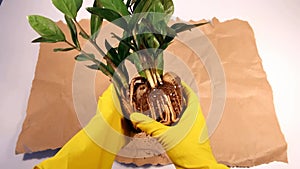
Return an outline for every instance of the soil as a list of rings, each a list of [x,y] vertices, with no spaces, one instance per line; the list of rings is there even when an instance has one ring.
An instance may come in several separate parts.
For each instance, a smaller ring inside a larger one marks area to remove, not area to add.
[[[163,83],[158,85],[154,88],[151,87],[149,83],[145,78],[139,77],[134,78],[131,82],[131,87],[129,93],[130,103],[133,108],[133,112],[140,112],[166,125],[174,125],[179,119],[184,109],[186,104],[185,100],[185,96],[181,84],[181,80],[176,74],[168,72],[161,78]],[[136,130],[137,134],[129,141],[129,143],[122,148],[116,157],[116,161],[127,164],[134,164],[140,166],[149,164],[154,165],[165,165],[173,163],[168,157],[160,143],[154,138],[148,135],[143,132]]]
[[[171,125],[175,123],[179,120],[181,113],[185,106],[185,101],[183,96],[183,92],[180,78],[176,74],[172,73],[166,73],[162,78],[163,84],[160,84],[154,88],[152,88],[147,80],[141,77],[135,77],[132,81],[134,87],[130,90],[131,96],[131,104],[134,112],[140,112],[166,125]]]

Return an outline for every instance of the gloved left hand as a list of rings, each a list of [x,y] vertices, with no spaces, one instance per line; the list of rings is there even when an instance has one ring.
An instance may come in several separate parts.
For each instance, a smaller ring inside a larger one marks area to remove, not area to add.
[[[127,133],[124,118],[120,110],[120,106],[118,101],[115,96],[113,85],[110,86],[103,94],[99,99],[98,103],[97,112],[96,114],[86,127],[77,133],[70,141],[66,143],[63,147],[55,156],[44,161],[33,168],[35,169],[111,169],[114,160],[116,155],[121,148],[126,142],[124,134]]]
[[[166,126],[156,121],[155,120],[140,113],[132,113],[130,116],[131,120],[135,126],[158,140],[164,148],[177,169],[230,169],[224,165],[217,162],[211,149],[207,131],[205,119],[202,113],[201,107],[199,103],[198,99],[196,95],[190,87],[184,83],[182,83],[184,90],[186,94],[187,102],[187,106],[181,117],[179,121],[176,125],[172,126]]]

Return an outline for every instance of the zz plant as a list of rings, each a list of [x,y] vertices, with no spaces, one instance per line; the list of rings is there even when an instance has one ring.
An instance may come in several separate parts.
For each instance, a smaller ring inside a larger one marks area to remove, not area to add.
[[[81,7],[83,0],[52,0],[53,5],[64,14],[64,18],[69,28],[72,39],[71,41],[67,40],[65,35],[55,22],[50,19],[43,16],[35,15],[27,16],[31,27],[41,36],[31,42],[53,43],[62,42],[68,44],[69,48],[55,48],[54,52],[63,52],[75,50],[81,53],[75,57],[76,61],[88,61],[93,63],[87,66],[88,68],[98,70],[110,77],[119,97],[125,117],[136,110],[150,116],[163,124],[170,125],[174,123],[180,118],[180,114],[184,108],[185,104],[184,97],[182,93],[180,78],[175,74],[170,72],[164,74],[163,69],[163,52],[172,42],[177,34],[183,31],[189,30],[196,26],[200,26],[207,23],[201,23],[194,25],[190,25],[183,23],[176,23],[170,26],[168,24],[174,11],[174,5],[172,0],[95,0],[92,7],[85,8],[91,14],[90,21],[90,34],[81,26],[77,20],[77,14]],[[105,39],[106,52],[98,45],[96,39],[102,37],[98,37],[104,19],[114,24],[123,30],[123,38],[113,34],[113,37],[118,40],[118,44],[114,47]],[[79,35],[89,41],[104,60],[100,60],[95,57],[95,53],[89,53],[84,51],[78,39]],[[135,65],[139,76],[130,80],[124,62],[126,59]]]

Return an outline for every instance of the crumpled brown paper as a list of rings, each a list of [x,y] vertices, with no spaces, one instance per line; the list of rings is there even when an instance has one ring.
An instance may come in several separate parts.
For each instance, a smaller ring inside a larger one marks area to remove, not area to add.
[[[224,71],[226,79],[226,101],[223,116],[219,125],[210,139],[212,148],[215,156],[219,162],[232,166],[240,166],[247,167],[275,161],[287,162],[287,145],[276,118],[273,102],[272,90],[268,82],[259,57],[255,42],[253,31],[247,22],[236,19],[220,23],[217,19],[213,19],[212,23],[201,28],[215,48],[220,58]],[[16,153],[26,153],[58,148],[63,146],[81,127],[74,110],[72,96],[72,76],[74,65],[74,57],[77,52],[59,53],[52,52],[52,48],[59,47],[57,44],[41,44],[39,58],[28,104],[27,113],[17,144]],[[176,53],[190,68],[195,76],[195,80],[199,89],[201,106],[205,115],[209,112],[211,101],[211,87],[210,79],[204,65],[188,47],[176,41],[167,49],[172,53]],[[95,92],[98,97],[109,84],[108,79],[99,73],[97,73]],[[60,27],[67,32],[67,27],[61,22],[59,22]],[[88,23],[83,21],[84,27],[88,27]]]

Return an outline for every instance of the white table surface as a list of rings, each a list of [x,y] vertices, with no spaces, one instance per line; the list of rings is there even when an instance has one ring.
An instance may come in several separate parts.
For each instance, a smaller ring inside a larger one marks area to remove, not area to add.
[[[275,106],[280,125],[288,143],[288,150],[289,164],[277,162],[273,162],[269,164],[253,167],[253,169],[300,169],[300,164],[299,160],[300,153],[299,138],[300,132],[298,124],[300,115],[295,106],[300,102],[296,98],[299,93],[299,76],[295,75],[300,72],[299,66],[300,56],[300,18],[300,1],[296,0],[243,0],[239,1],[231,0],[211,0],[207,1],[191,0],[174,0],[175,6],[175,15],[185,20],[193,19],[198,20],[203,18],[208,19],[216,17],[222,21],[237,18],[248,21],[253,28],[256,38],[258,50],[269,81],[273,89]],[[33,38],[37,37],[36,33],[30,28],[25,16],[32,14],[41,14],[52,18],[57,21],[63,17],[51,4],[51,0],[3,0],[0,9],[0,77],[0,121],[0,168],[13,169],[29,169],[42,160],[23,160],[23,155],[14,155],[15,146],[25,115],[26,107],[37,61],[39,45],[30,43]],[[79,15],[80,18],[87,18],[88,14],[82,10]],[[84,3],[88,4],[92,4],[92,0],[85,0]],[[116,163],[116,168],[120,167]]]

